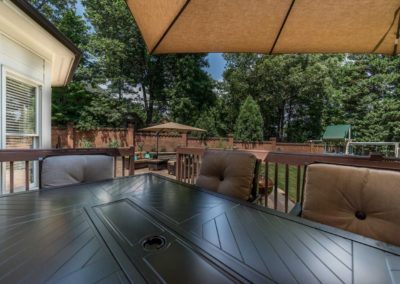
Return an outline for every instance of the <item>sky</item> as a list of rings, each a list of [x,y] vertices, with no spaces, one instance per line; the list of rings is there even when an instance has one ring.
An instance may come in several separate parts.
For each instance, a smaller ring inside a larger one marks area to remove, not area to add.
[[[208,55],[209,66],[207,69],[208,72],[212,77],[215,80],[221,81],[222,80],[222,76],[225,66],[225,61],[221,53],[214,53]],[[82,5],[80,0],[78,0],[77,11],[79,15],[83,15],[84,8]]]

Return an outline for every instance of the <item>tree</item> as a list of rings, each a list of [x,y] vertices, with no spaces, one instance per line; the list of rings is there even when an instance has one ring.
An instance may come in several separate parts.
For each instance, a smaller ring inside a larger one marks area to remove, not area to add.
[[[247,142],[252,142],[259,141],[263,140],[263,120],[261,115],[260,110],[256,102],[252,99],[249,95],[240,109],[240,111],[235,127],[235,138],[242,141]]]
[[[144,42],[131,14],[123,0],[110,1],[106,0],[82,0],[86,10],[85,14],[95,30],[89,45],[89,50],[95,56],[93,82],[107,86],[106,90],[111,95],[116,95],[120,98],[129,97],[134,101],[141,102],[146,113],[146,124],[150,124],[165,116],[186,123],[194,123],[197,119],[205,105],[209,105],[212,100],[212,81],[203,69],[206,65],[205,55],[167,55],[153,56],[148,53]]]
[[[260,107],[264,122],[265,128],[263,129],[264,137],[276,137],[280,140],[291,142],[302,142],[309,139],[316,139],[320,138],[324,125],[327,112],[324,106],[332,104],[330,99],[336,90],[333,86],[340,60],[340,56],[312,55],[291,55],[269,56],[254,54],[231,54],[225,56],[227,65],[222,86],[223,101],[230,108],[227,112],[227,125],[233,125],[234,121],[238,114],[240,106],[248,95],[252,96]]]

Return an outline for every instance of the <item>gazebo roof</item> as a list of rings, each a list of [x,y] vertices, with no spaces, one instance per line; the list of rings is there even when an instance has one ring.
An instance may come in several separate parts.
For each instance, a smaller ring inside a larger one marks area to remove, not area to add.
[[[153,132],[177,132],[181,133],[196,132],[205,132],[206,130],[189,126],[177,123],[171,122],[163,124],[162,124],[140,129],[140,131]]]

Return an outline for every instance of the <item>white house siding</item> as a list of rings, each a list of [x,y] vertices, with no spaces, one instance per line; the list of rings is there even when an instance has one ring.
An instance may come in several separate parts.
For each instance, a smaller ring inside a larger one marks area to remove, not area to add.
[[[3,72],[18,76],[29,82],[39,85],[42,87],[40,109],[38,110],[39,116],[39,129],[40,143],[38,146],[42,148],[47,148],[51,147],[51,63],[46,61],[41,57],[5,35],[0,33],[0,64],[2,67]],[[0,141],[0,147],[4,148],[4,141]],[[0,95],[3,96],[4,88],[1,88]],[[4,133],[1,133],[0,138],[4,140]]]

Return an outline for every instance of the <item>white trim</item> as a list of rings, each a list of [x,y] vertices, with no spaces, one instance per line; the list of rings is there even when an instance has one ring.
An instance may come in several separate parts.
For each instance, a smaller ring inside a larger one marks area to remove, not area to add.
[[[22,74],[11,67],[7,66],[3,66],[5,74],[6,73],[5,77],[10,77],[21,82],[29,85],[33,87],[39,87],[37,86],[43,87],[44,82],[37,80],[29,76]]]
[[[5,95],[3,95],[5,92],[5,76],[4,67],[1,63],[0,66],[0,150],[6,148],[4,147],[5,141],[5,110],[4,112],[5,106]],[[5,188],[6,182],[5,167],[5,163],[0,163],[0,194],[3,194],[3,189]]]
[[[8,0],[0,0],[0,34],[5,38],[24,48],[33,54],[44,60],[51,70],[51,86],[64,86],[73,70],[73,64],[77,55],[26,14],[13,3]]]
[[[12,37],[8,34],[3,31],[0,30],[0,34],[7,38],[9,40],[17,44],[23,48],[27,50],[40,58],[45,61],[50,62],[51,62],[51,58],[47,56],[42,53],[42,54],[39,53],[35,50],[31,48],[27,45],[20,41]]]

